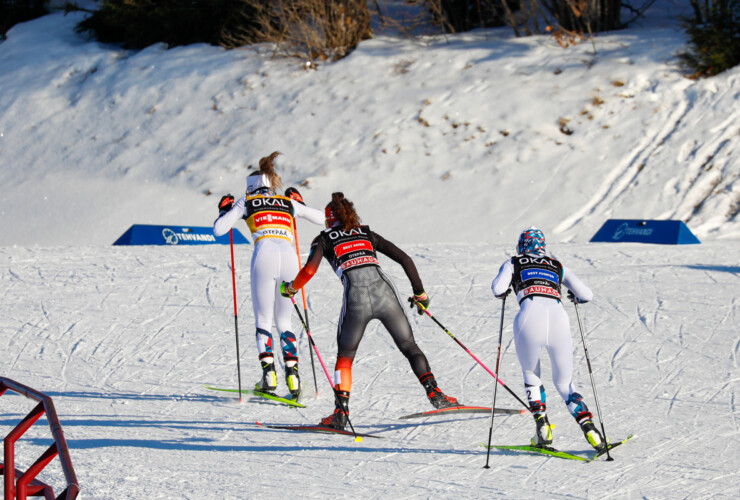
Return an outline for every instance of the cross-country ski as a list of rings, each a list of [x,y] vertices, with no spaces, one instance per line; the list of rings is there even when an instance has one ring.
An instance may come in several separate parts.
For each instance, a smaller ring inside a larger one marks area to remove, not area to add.
[[[364,433],[353,433],[353,432],[326,426],[312,425],[286,425],[264,424],[260,422],[254,422],[261,428],[289,431],[328,434],[341,435],[364,438],[381,438],[383,437],[372,434]]]
[[[242,389],[241,393],[265,399],[279,403],[282,403],[292,407],[305,408],[306,406],[291,398],[286,398],[264,392],[257,390],[248,390]],[[214,387],[206,384],[204,387],[209,390],[233,393],[239,393],[239,389],[221,388]]]
[[[507,451],[516,452],[521,452],[544,455],[565,459],[578,461],[589,462],[593,461],[605,456],[606,450],[593,451],[589,453],[573,453],[562,451],[547,445],[491,445],[491,448]],[[633,433],[622,440],[610,443],[609,447],[609,451],[629,441],[635,437]],[[487,447],[487,443],[481,443],[481,447]]]
[[[417,418],[441,416],[453,414],[491,414],[491,407],[471,406],[457,406],[455,407],[444,408],[409,414],[398,417],[400,419],[412,419]],[[520,410],[505,408],[495,408],[495,414],[507,415],[524,414],[528,412],[525,410]]]

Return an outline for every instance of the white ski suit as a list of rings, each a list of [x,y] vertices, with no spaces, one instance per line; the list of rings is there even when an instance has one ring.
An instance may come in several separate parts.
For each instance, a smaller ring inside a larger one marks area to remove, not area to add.
[[[272,355],[272,338],[271,333],[273,321],[280,336],[284,358],[297,358],[297,348],[294,335],[291,328],[292,304],[290,299],[281,296],[279,290],[281,282],[293,279],[299,270],[299,265],[293,244],[295,236],[293,230],[294,217],[299,217],[314,223],[324,225],[324,213],[294,201],[284,196],[262,194],[239,198],[229,211],[221,215],[214,223],[214,235],[219,236],[225,234],[241,219],[245,220],[253,238],[254,248],[250,269],[252,302],[257,332],[257,343],[261,360],[267,355]]]
[[[540,359],[542,347],[546,348],[551,361],[553,384],[567,405],[571,396],[575,391],[572,383],[573,365],[573,346],[571,336],[569,318],[561,302],[559,288],[560,282],[575,294],[577,298],[584,302],[590,301],[593,295],[591,290],[581,282],[575,274],[563,265],[562,272],[557,281],[557,294],[548,287],[531,286],[518,290],[516,286],[517,298],[521,308],[514,321],[514,336],[517,355],[521,366],[530,401],[539,399],[539,389],[542,385],[540,377]],[[542,257],[524,255],[515,257],[503,263],[492,283],[491,288],[496,297],[502,297],[517,278],[522,283],[521,276],[515,276],[516,259],[531,260],[542,259]],[[560,264],[552,258],[544,257],[552,262]]]

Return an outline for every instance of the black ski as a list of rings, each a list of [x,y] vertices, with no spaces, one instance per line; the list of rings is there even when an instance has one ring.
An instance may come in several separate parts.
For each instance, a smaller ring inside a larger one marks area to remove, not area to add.
[[[329,434],[336,434],[354,437],[355,433],[348,431],[317,425],[280,425],[264,424],[260,422],[255,422],[259,427],[279,430],[283,430]],[[382,436],[372,435],[374,434],[357,433],[356,437],[382,438]]]

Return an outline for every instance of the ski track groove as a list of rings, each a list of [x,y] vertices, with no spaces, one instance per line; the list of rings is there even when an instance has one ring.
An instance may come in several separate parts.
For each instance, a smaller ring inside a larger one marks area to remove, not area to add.
[[[612,170],[588,202],[581,209],[576,211],[555,228],[554,232],[558,234],[571,229],[588,217],[598,212],[599,207],[612,205],[614,200],[619,199],[634,182],[642,170],[641,165],[655,153],[677,129],[681,122],[691,109],[691,104],[684,101],[677,106],[678,111],[672,111],[666,119],[667,125],[655,133],[645,138],[637,148],[635,153]]]
[[[726,321],[730,316],[734,314],[735,310],[735,303],[736,299],[733,297],[730,302],[725,308],[725,314],[716,322],[709,335],[703,340],[702,346],[706,346],[713,338],[719,329]]]
[[[680,386],[674,393],[671,399],[665,414],[666,419],[667,418],[669,417],[672,410],[673,410],[674,404],[678,401],[677,397],[679,393],[681,390]]]

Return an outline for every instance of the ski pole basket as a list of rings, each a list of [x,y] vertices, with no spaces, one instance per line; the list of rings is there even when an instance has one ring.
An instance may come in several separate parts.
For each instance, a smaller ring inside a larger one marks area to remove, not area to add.
[[[8,390],[12,391],[38,402],[36,406],[4,439],[4,463],[0,463],[0,475],[4,475],[4,500],[25,500],[29,496],[42,496],[47,500],[75,499],[79,492],[79,485],[73,468],[66,441],[63,434],[61,425],[51,398],[43,393],[7,378],[0,377],[0,396],[4,395]],[[47,418],[54,442],[25,472],[15,468],[15,444],[34,423],[40,419],[44,414]],[[55,497],[52,487],[35,478],[57,455],[59,457],[67,486],[61,494]]]

